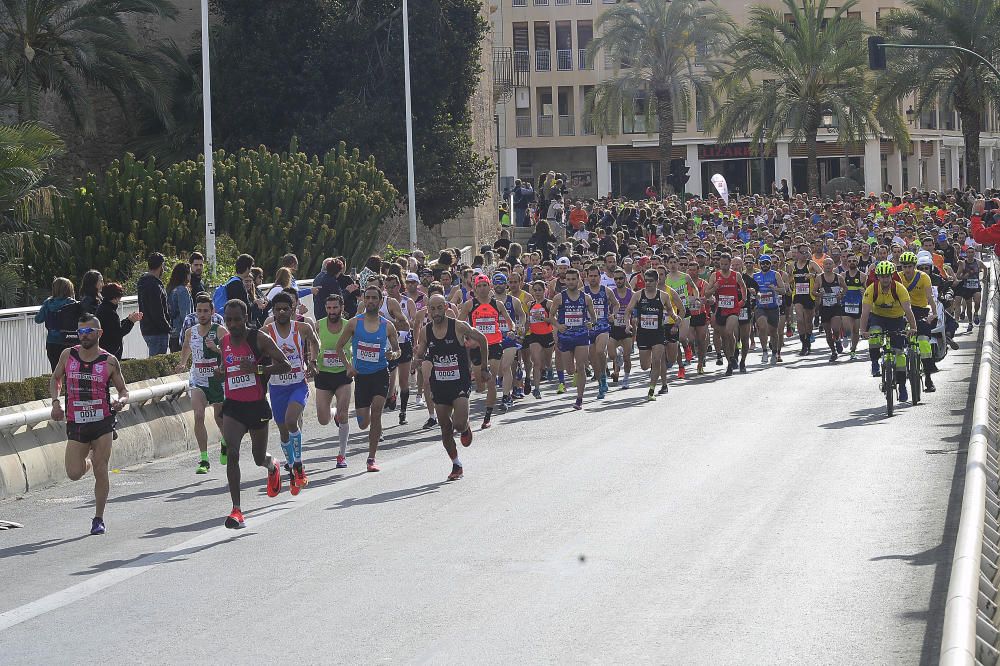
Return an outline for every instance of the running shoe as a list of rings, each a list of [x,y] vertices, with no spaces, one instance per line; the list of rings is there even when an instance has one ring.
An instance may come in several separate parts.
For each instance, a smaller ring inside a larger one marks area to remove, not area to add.
[[[683,365],[679,365],[678,367],[677,378],[682,380],[686,378],[685,366]]]
[[[735,369],[735,365],[731,362],[730,362],[727,367],[725,374],[725,376],[732,376],[733,373]]]
[[[416,398],[415,405],[418,409],[424,405],[424,400],[422,392],[418,392],[418,394]]]
[[[663,384],[659,390],[657,395],[664,395],[668,393],[669,392],[669,388],[667,384]]]
[[[844,350],[842,342],[839,338],[835,343],[835,347],[838,354],[843,353]]]
[[[783,359],[780,353],[780,352],[775,355],[774,359],[775,359],[774,363],[782,363]]]
[[[505,398],[502,397],[498,405],[499,413],[503,414],[507,413],[508,409],[509,409]]]
[[[849,354],[850,356],[850,360],[856,360],[857,356],[857,352],[852,350]]]
[[[903,384],[898,384],[898,398],[899,402],[904,402],[908,401],[909,396],[908,395],[906,384],[902,383]]]
[[[515,388],[512,395],[512,399],[516,399],[518,400],[523,398],[524,396],[524,392],[519,388]]]
[[[230,529],[239,529],[245,527],[244,517],[240,509],[234,507],[225,521],[225,526]]]
[[[453,481],[461,479],[463,476],[463,467],[453,464],[452,470],[446,479],[449,481]]]
[[[272,469],[268,473],[266,488],[267,493],[269,497],[275,497],[280,493],[281,487],[281,470],[277,463],[272,460]]]
[[[293,467],[293,471],[296,481],[300,488],[303,488],[307,486],[309,481],[304,469],[302,462],[296,462]]]
[[[598,390],[596,398],[600,400],[604,399],[606,395],[606,390],[605,390],[602,385]]]
[[[294,469],[289,469],[289,491],[292,496],[297,496],[301,489],[298,484],[297,476]]]
[[[654,401],[656,398],[655,393],[655,389],[651,387],[648,392],[647,397],[647,401]]]
[[[838,355],[837,351],[832,351],[829,360],[829,362],[834,362],[838,359]]]
[[[623,379],[621,387],[623,390],[627,390],[629,388],[630,384],[630,378],[628,374],[626,374]]]
[[[481,426],[481,430],[483,430],[487,429],[491,427],[491,419],[490,417],[485,417]]]
[[[693,351],[691,347],[689,346],[685,346],[685,358],[688,363],[690,363],[693,359]]]
[[[200,461],[196,470],[196,474],[207,474],[210,469],[210,464],[207,459]]]
[[[972,332],[973,328],[973,324],[971,323],[969,323],[967,328],[966,330],[967,334],[968,332]]]
[[[220,451],[219,462],[221,466],[226,466],[228,460],[227,449],[227,445],[223,442],[220,447]]]
[[[719,366],[723,365],[722,357],[719,353],[716,358],[716,365]]]
[[[367,458],[367,472],[379,472],[380,468],[376,464],[374,458]]]
[[[767,349],[766,348],[762,351],[761,364],[767,365],[769,361],[769,353]]]
[[[936,392],[936,388],[932,380],[928,376],[925,381],[925,386],[924,391],[928,393]]]
[[[739,371],[742,375],[747,373],[746,365],[745,364],[745,360],[741,360],[739,364]]]
[[[541,399],[541,394],[540,389],[536,386],[532,392],[532,396],[536,399]]]
[[[96,517],[92,519],[92,526],[90,532],[91,535],[102,535],[106,533],[106,528],[102,517]]]
[[[395,411],[397,404],[397,397],[394,393],[391,397],[386,400],[384,407],[386,411]]]
[[[422,426],[423,429],[429,429],[437,426],[438,423],[435,417],[430,417]]]
[[[557,387],[556,394],[559,395],[565,393],[566,389],[565,384],[561,382],[560,382]]]
[[[467,426],[466,430],[461,433],[460,440],[462,445],[466,447],[470,446],[472,442],[473,438],[473,432],[471,426]]]
[[[347,468],[348,465],[344,456],[338,455],[336,458],[336,468],[339,469]]]
[[[705,371],[703,363],[699,363],[696,370],[698,375],[703,375]]]
[[[399,425],[405,425],[407,424],[406,413],[401,411],[399,415]]]
[[[947,341],[949,346],[952,350],[956,350],[959,349],[959,345],[953,338],[949,337]]]
[[[976,325],[980,325],[980,317],[978,313],[974,315],[974,318],[973,323]]]
[[[582,409],[582,405],[583,403],[582,398],[579,397],[575,399],[574,406],[574,410],[580,410]]]

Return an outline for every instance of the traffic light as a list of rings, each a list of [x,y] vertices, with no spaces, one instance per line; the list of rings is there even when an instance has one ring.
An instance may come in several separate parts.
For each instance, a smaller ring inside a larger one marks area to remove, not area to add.
[[[886,53],[883,45],[886,41],[884,37],[878,36],[870,36],[868,39],[868,50],[869,68],[872,70],[886,70]]]

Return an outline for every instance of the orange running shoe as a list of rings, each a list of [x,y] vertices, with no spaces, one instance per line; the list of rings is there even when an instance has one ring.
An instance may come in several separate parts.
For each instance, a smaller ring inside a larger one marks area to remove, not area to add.
[[[238,507],[234,507],[225,521],[225,526],[230,529],[237,529],[245,527],[244,516]]]
[[[266,490],[269,497],[275,497],[280,493],[281,487],[281,470],[277,463],[272,460],[273,469],[268,472]]]
[[[463,446],[467,447],[471,445],[473,438],[473,433],[470,426],[462,433],[460,439]]]
[[[685,379],[686,374],[685,373],[685,366],[683,365],[679,365],[677,375],[678,379]]]
[[[304,470],[304,466],[300,460],[293,467],[293,473],[296,481],[300,488],[305,488],[308,484],[308,478]]]
[[[367,472],[379,472],[380,468],[375,464],[375,458],[367,458]]]
[[[451,472],[446,479],[449,481],[453,481],[461,479],[463,476],[463,467],[453,464],[453,467]]]
[[[289,490],[290,494],[294,496],[298,495],[300,491],[300,487],[298,483],[296,472],[293,466],[289,471]]]

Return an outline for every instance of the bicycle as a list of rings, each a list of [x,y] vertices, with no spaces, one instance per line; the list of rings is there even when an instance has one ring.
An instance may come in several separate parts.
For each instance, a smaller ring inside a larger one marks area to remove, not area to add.
[[[911,392],[911,404],[916,406],[919,402],[921,393],[923,374],[923,363],[922,365],[918,340],[916,335],[912,335],[908,337],[908,344],[906,352],[906,370]]]
[[[892,348],[891,343],[891,335],[886,331],[882,331],[881,348],[882,346],[881,359],[881,376],[880,391],[884,394],[886,401],[887,416],[893,417],[896,386],[895,379],[895,352]]]

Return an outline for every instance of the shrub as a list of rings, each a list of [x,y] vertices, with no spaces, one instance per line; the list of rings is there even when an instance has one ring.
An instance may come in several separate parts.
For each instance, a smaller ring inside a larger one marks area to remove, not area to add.
[[[128,359],[121,362],[123,376],[127,384],[131,383],[173,375],[174,369],[179,361],[180,355],[176,353],[142,359]],[[49,398],[49,383],[51,375],[27,378],[19,382],[10,382],[0,383],[0,407],[7,407],[26,403],[37,400],[44,400]]]
[[[392,212],[397,193],[370,157],[363,162],[357,149],[349,151],[344,141],[320,158],[298,152],[293,141],[291,152],[276,154],[263,147],[230,154],[219,150],[214,155],[216,234],[230,236],[240,252],[251,253],[267,275],[274,272],[283,253],[297,251],[302,275],[318,272],[325,256],[343,255],[355,265],[372,251],[381,222]],[[204,246],[203,187],[204,161],[183,161],[158,171],[153,158],[141,163],[128,154],[100,176],[88,174],[55,206],[52,236],[35,237],[25,251],[25,281],[45,289],[56,274],[76,277],[94,267],[108,279],[126,280],[151,250],[181,257]],[[69,243],[68,254],[58,240]]]

